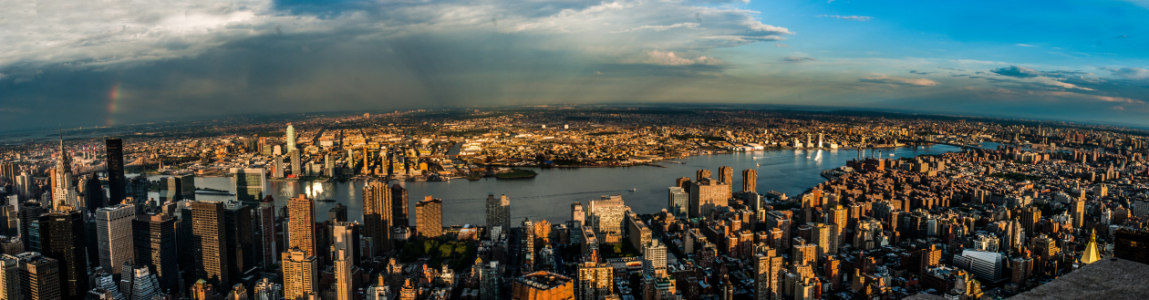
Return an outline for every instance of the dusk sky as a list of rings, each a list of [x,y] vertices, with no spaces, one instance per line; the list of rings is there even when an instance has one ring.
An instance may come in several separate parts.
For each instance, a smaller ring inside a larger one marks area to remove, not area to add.
[[[34,127],[114,125],[153,121],[206,119],[225,115],[562,103],[567,104],[634,102],[794,104],[905,110],[932,113],[1003,116],[1149,126],[1149,0],[1113,1],[734,1],[274,1],[244,0],[150,1],[0,0],[0,113],[0,132]]]

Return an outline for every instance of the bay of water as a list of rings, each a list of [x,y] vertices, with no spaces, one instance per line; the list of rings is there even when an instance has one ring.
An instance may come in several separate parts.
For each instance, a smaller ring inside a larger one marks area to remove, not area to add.
[[[792,197],[824,181],[821,171],[842,166],[849,160],[857,157],[857,150],[774,150],[741,153],[695,156],[678,160],[684,164],[662,162],[666,168],[648,166],[613,168],[557,168],[535,169],[539,175],[532,179],[505,180],[487,179],[472,181],[463,179],[446,182],[399,182],[408,189],[411,226],[416,223],[415,204],[429,194],[443,200],[443,222],[445,226],[466,224],[483,225],[485,221],[485,200],[488,194],[507,194],[511,203],[512,224],[518,224],[525,218],[561,223],[570,220],[570,203],[581,200],[584,205],[602,195],[621,194],[626,204],[638,213],[655,213],[667,206],[668,189],[680,176],[694,179],[697,169],[710,169],[716,176],[719,166],[733,166],[735,173],[734,191],[740,190],[742,184],[741,171],[752,168],[758,170],[758,192],[764,194],[772,190],[782,192]],[[284,180],[270,181],[266,190],[273,196],[278,207],[285,206],[289,198],[304,194],[315,199],[334,199],[334,202],[316,202],[317,221],[328,220],[327,213],[337,202],[347,206],[349,219],[356,221],[362,219],[362,179],[343,182],[315,182]],[[941,145],[919,148],[883,149],[882,158],[894,158],[959,151],[957,147]],[[196,179],[197,187],[231,190],[231,177],[200,177]],[[229,196],[197,195],[198,200],[224,200]]]

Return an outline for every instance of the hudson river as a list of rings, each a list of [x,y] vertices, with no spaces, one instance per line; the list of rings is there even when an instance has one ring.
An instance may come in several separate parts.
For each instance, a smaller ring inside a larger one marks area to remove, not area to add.
[[[683,164],[664,162],[659,163],[667,168],[644,166],[613,168],[557,168],[535,169],[539,175],[532,179],[498,180],[492,178],[475,181],[457,180],[446,182],[403,182],[399,183],[408,189],[411,225],[416,223],[415,203],[429,195],[443,200],[443,226],[468,224],[481,225],[485,222],[485,200],[488,194],[507,194],[511,203],[512,224],[518,225],[525,216],[533,221],[545,219],[554,224],[570,220],[570,203],[581,200],[584,205],[602,195],[621,194],[626,204],[638,213],[655,213],[667,206],[668,189],[680,176],[694,179],[697,169],[710,169],[716,176],[719,166],[732,166],[735,172],[734,191],[740,191],[742,183],[741,172],[745,169],[754,168],[758,170],[758,193],[765,194],[770,191],[778,191],[792,197],[826,180],[819,173],[824,170],[844,166],[848,160],[857,157],[856,150],[775,150],[741,153],[695,156],[677,160]],[[361,190],[365,181],[332,182],[283,181],[269,181],[268,190],[275,199],[277,206],[285,206],[288,199],[304,193],[315,199],[331,199],[335,202],[316,201],[317,221],[328,220],[327,212],[339,202],[348,207],[348,216],[352,221],[361,220],[362,214]],[[882,158],[910,157],[920,155],[959,151],[955,146],[935,145],[921,148],[882,149]],[[231,190],[231,177],[203,177],[196,179],[197,187]],[[227,196],[197,195],[198,199],[212,200],[227,199]],[[151,196],[158,198],[158,193],[153,192]]]

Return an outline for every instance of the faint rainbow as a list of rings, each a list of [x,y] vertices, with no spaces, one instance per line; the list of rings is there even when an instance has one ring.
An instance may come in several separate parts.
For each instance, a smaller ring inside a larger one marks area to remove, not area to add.
[[[112,87],[109,92],[108,99],[109,97],[108,106],[108,114],[106,122],[106,126],[114,126],[114,116],[117,109],[117,105],[121,95],[120,88],[120,83],[117,81]]]

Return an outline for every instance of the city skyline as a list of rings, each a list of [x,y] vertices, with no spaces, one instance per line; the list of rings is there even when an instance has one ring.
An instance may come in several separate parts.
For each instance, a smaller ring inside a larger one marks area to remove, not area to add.
[[[965,2],[961,3],[698,1],[531,2],[497,1],[424,3],[331,1],[237,1],[187,3],[157,2],[135,7],[64,1],[36,9],[16,2],[0,35],[13,48],[0,54],[0,126],[13,129],[39,127],[47,116],[66,126],[98,126],[174,120],[203,120],[239,114],[296,113],[341,110],[379,110],[544,104],[664,103],[780,104],[903,110],[927,113],[965,114],[1146,125],[1149,72],[1146,53],[1149,5],[1142,1]]]

